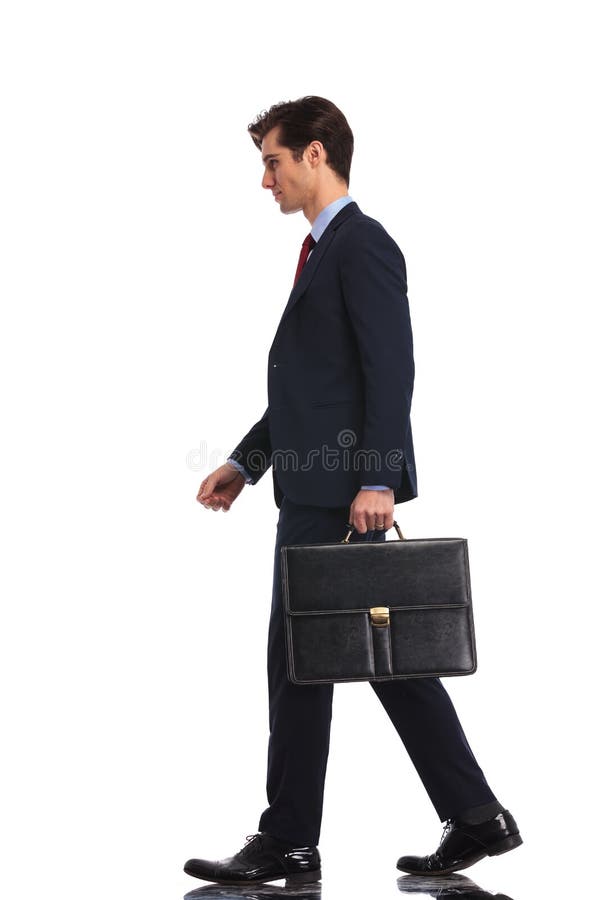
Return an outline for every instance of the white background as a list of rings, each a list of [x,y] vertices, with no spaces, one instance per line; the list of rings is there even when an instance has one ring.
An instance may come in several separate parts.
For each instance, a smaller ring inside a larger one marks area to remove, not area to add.
[[[0,24],[2,280],[2,604],[1,875],[3,897],[175,898],[200,885],[180,870],[188,856],[229,856],[257,826],[263,806],[268,724],[265,658],[276,518],[270,473],[226,514],[206,511],[194,500],[201,479],[224,458],[266,407],[266,354],[290,288],[300,243],[310,226],[301,216],[284,218],[260,184],[262,165],[245,127],[262,108],[312,92],[333,99],[348,116],[356,141],[350,191],[363,210],[383,223],[405,252],[415,343],[416,381],[412,415],[420,497],[395,509],[407,537],[468,537],[480,666],[475,677],[445,681],[490,784],[518,820],[526,843],[514,853],[481,863],[466,874],[485,887],[515,898],[564,897],[566,883],[588,885],[596,840],[597,526],[596,474],[598,245],[597,39],[590,2],[401,2],[209,5],[198,2],[13,2],[3,4]],[[435,850],[442,828],[390,723],[366,684],[337,687],[322,836],[323,899],[397,896],[397,855]]]

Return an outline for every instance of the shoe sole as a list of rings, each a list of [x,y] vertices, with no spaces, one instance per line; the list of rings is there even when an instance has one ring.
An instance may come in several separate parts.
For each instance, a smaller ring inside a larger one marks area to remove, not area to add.
[[[281,874],[259,879],[235,880],[211,878],[204,876],[198,875],[192,872],[184,870],[189,875],[211,883],[234,886],[245,886],[258,885],[274,881],[286,880],[286,884],[304,884],[321,881],[321,868],[305,872]]]
[[[426,871],[397,867],[401,871],[414,875],[443,876],[461,870],[468,868],[475,864],[487,856],[489,857],[503,854],[521,845],[523,841],[519,833],[510,836],[487,848],[479,855],[466,863],[440,870],[434,871]]]

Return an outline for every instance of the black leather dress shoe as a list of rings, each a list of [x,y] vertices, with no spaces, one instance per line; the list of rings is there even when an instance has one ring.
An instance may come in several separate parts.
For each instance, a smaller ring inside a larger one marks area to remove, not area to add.
[[[263,832],[248,836],[244,847],[232,857],[217,861],[198,859],[189,859],[183,869],[189,875],[219,884],[244,885],[284,879],[289,883],[307,883],[317,881],[321,878],[320,855],[316,847],[303,846],[299,847],[279,840]]]
[[[481,824],[470,825],[457,819],[450,819],[446,822],[441,842],[435,853],[424,857],[404,856],[397,861],[397,868],[410,874],[444,875],[469,867],[484,857],[502,854],[522,844],[522,840],[516,822],[507,809]]]

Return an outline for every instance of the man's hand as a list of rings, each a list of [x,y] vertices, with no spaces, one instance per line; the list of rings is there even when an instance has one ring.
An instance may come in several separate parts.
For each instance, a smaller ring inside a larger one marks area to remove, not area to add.
[[[392,527],[394,516],[394,491],[390,488],[385,490],[375,490],[361,489],[357,494],[350,508],[348,521],[361,534],[373,529],[386,530]]]
[[[225,513],[230,509],[231,505],[240,493],[245,485],[245,480],[241,473],[232,466],[226,463],[209,474],[202,482],[196,499],[206,508],[215,511],[222,509]]]

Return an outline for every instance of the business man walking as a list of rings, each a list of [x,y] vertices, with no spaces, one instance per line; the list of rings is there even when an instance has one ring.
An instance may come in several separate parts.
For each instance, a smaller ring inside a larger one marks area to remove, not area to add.
[[[382,541],[393,522],[394,504],[410,500],[418,494],[410,416],[414,372],[412,339],[404,258],[397,245],[378,222],[363,214],[348,192],[354,138],[343,113],[331,102],[319,97],[305,97],[293,102],[277,104],[249,125],[250,135],[261,152],[264,169],[263,184],[284,214],[302,211],[312,227],[301,248],[294,284],[268,355],[268,408],[232,452],[227,462],[203,480],[197,498],[207,509],[228,511],[246,483],[255,484],[271,466],[275,501],[279,508],[268,646],[269,719],[270,729],[267,777],[268,805],[259,820],[258,831],[237,854],[219,861],[189,859],[184,868],[188,874],[218,883],[243,884],[281,879],[308,883],[321,877],[319,838],[329,741],[333,685],[294,685],[287,679],[279,557],[281,545],[340,541],[348,522],[355,526],[351,541]],[[437,677],[371,684],[403,742],[441,821],[446,822],[441,843],[433,855],[400,857],[396,867],[408,873],[446,874],[463,868],[484,857],[508,851],[522,842],[516,823],[491,790],[469,746],[449,696]]]

